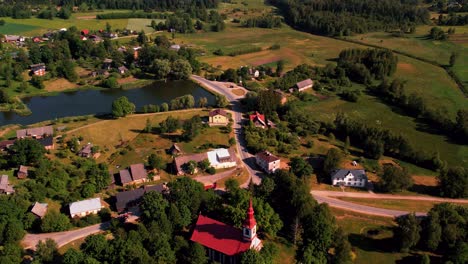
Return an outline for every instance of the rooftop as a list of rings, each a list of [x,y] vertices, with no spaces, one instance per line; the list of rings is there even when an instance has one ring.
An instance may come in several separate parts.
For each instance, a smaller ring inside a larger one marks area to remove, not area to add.
[[[331,178],[332,180],[338,178],[343,178],[350,173],[357,179],[363,179],[367,180],[367,176],[366,175],[365,170],[357,169],[359,170],[340,169],[336,169],[338,170],[333,171],[331,175]]]
[[[147,172],[145,168],[143,163],[138,163],[140,164],[132,164],[130,167],[131,174],[133,181],[134,181],[147,178]]]
[[[302,81],[301,81],[296,84],[297,88],[300,89],[308,86],[313,85],[313,81],[311,79],[307,79]]]
[[[102,207],[100,198],[91,198],[93,199],[89,199],[72,203],[69,205],[70,213],[71,214],[78,214],[84,212],[92,211],[96,210],[100,210]]]
[[[132,182],[132,178],[128,169],[123,169],[125,170],[120,170],[119,173],[120,183],[123,184],[129,183]]]
[[[263,151],[256,154],[256,156],[257,158],[262,160],[268,163],[274,162],[275,161],[280,160],[280,158],[267,151]]]
[[[199,215],[195,228],[190,240],[196,242],[206,247],[213,249],[226,255],[231,256],[247,251],[250,247],[250,242],[243,240],[242,235],[242,230],[223,223],[205,216]]]
[[[227,117],[227,112],[225,110],[221,109],[216,109],[214,110],[213,110],[209,112],[209,116],[212,117],[217,115],[221,115]]]
[[[47,212],[48,206],[48,204],[47,203],[43,203],[35,202],[34,206],[32,207],[31,212],[32,213],[41,218],[44,217]]]
[[[44,126],[42,127],[30,128],[18,130],[16,132],[17,138],[21,138],[31,136],[42,136],[40,137],[47,135],[52,136],[54,131],[52,126]]]

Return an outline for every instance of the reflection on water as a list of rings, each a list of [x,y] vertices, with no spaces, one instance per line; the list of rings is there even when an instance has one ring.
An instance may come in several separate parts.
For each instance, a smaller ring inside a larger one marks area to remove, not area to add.
[[[13,124],[19,124],[26,125],[52,119],[70,116],[74,116],[96,114],[103,114],[110,113],[112,101],[121,96],[125,96],[136,105],[138,111],[142,106],[150,104],[160,104],[164,102],[168,102],[174,98],[188,94],[194,95],[196,101],[201,97],[207,97],[209,105],[214,103],[214,96],[196,84],[190,81],[175,81],[173,82],[157,82],[142,88],[127,90],[93,90],[66,92],[62,93],[56,96],[40,96],[23,99],[33,113],[28,116],[20,116],[11,112],[0,112],[0,125]]]

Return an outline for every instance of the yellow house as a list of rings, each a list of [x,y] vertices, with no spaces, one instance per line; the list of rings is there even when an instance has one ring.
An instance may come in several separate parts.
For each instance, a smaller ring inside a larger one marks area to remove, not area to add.
[[[229,119],[228,115],[226,111],[221,109],[215,109],[209,113],[209,122],[210,126],[221,125],[226,125],[229,123]]]

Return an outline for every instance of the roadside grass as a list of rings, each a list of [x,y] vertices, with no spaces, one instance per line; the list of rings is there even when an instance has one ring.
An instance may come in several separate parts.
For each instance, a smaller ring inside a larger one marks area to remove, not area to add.
[[[395,200],[391,199],[387,200],[381,199],[377,200],[373,199],[368,199],[345,197],[337,197],[337,199],[358,204],[379,208],[382,208],[396,210],[402,210],[412,212],[427,212],[434,206],[442,202],[421,201],[409,200]],[[468,208],[468,204],[461,204],[454,203]]]
[[[225,184],[227,180],[232,179],[233,179],[237,180],[240,185],[246,183],[249,178],[249,174],[247,170],[244,168],[241,169],[243,170],[236,170],[229,176],[224,178],[217,181],[216,182],[216,187],[219,188],[225,188]]]
[[[153,125],[153,126],[164,120],[169,116],[171,116],[182,119],[187,119],[195,115],[202,115],[204,111],[197,109],[186,110],[151,114],[133,115],[118,119],[106,120],[77,130],[67,135],[68,138],[82,136],[83,138],[83,142],[90,142],[100,147],[103,152],[97,161],[104,161],[108,159],[112,153],[116,152],[122,142],[127,144],[133,140],[139,135],[146,124],[147,119],[149,119]]]
[[[377,126],[388,129],[396,133],[400,133],[408,138],[415,148],[431,153],[439,152],[441,159],[447,161],[450,166],[466,166],[468,163],[468,146],[459,145],[451,143],[445,136],[427,133],[421,129],[422,124],[419,124],[414,118],[398,114],[393,111],[391,107],[383,103],[377,98],[363,94],[357,103],[346,102],[337,98],[333,98],[313,103],[303,103],[302,108],[306,111],[312,113],[318,120],[332,122],[337,112],[344,112],[349,116],[358,120],[365,122],[370,125]]]
[[[205,144],[211,144],[214,146],[229,148],[229,134],[223,133],[223,127],[207,127],[202,130],[200,134],[195,137],[192,141],[188,142],[182,142],[178,143],[185,153],[197,153],[204,152],[208,149],[203,148],[199,148]],[[205,115],[206,117],[206,112]]]
[[[0,34],[11,35],[20,34],[24,32],[27,32],[35,30],[39,28],[39,26],[29,25],[24,24],[16,23],[13,21],[5,23],[6,24],[2,26],[0,26]]]

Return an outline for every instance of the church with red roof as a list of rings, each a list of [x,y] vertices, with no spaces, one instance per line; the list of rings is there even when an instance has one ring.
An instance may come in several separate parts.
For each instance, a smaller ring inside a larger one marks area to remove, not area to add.
[[[252,249],[259,251],[262,247],[262,242],[257,236],[257,224],[254,215],[252,201],[250,201],[246,219],[243,224],[242,229],[237,228],[226,224],[205,216],[199,215],[198,219],[191,238],[191,241],[201,244],[206,248],[209,259],[224,264],[234,264],[239,263],[239,255],[242,253]]]

